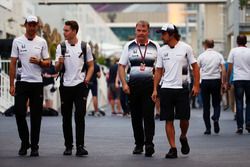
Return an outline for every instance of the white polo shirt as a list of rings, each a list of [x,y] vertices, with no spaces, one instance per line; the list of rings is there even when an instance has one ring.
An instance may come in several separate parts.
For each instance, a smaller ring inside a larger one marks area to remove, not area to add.
[[[19,59],[20,60],[22,64],[21,73],[21,79],[20,81],[32,82],[33,83],[42,82],[42,78],[41,74],[42,70],[40,66],[29,62],[31,56],[35,56],[39,58],[40,59],[47,59],[49,58],[48,47],[46,41],[42,38],[38,36],[37,36],[32,40],[28,40],[25,35],[23,35],[19,37],[15,39],[14,39],[12,47],[11,56],[11,57],[15,57]]]
[[[78,85],[78,84],[83,82],[85,77],[85,72],[82,72],[82,69],[84,65],[84,56],[83,54],[80,58],[79,56],[82,52],[81,45],[81,41],[77,41],[79,42],[74,46],[72,46],[68,43],[67,39],[65,42],[66,46],[66,50],[65,57],[64,61],[65,71],[63,78],[63,85],[65,86],[69,86],[69,87]],[[87,43],[87,62],[91,61],[94,59],[93,58],[90,46]],[[61,46],[60,43],[57,47],[56,52],[56,60],[57,62],[59,58],[62,54],[61,53]]]
[[[162,88],[183,88],[182,84],[185,83],[190,83],[190,81],[189,66],[194,63],[196,63],[196,61],[193,54],[192,48],[187,44],[183,42],[179,41],[175,46],[174,48],[171,48],[167,45],[162,46],[159,51],[157,58],[156,68],[164,68],[165,70],[164,74],[162,78]]]
[[[234,81],[239,80],[250,80],[250,48],[244,47],[238,47],[231,49],[231,50],[228,57],[228,63],[232,63],[233,65],[233,79]]]
[[[199,56],[197,60],[198,64],[200,67],[201,75],[201,79],[220,79],[221,77],[221,65],[224,65],[225,62],[223,56],[218,52],[210,48],[208,48],[201,54]]]

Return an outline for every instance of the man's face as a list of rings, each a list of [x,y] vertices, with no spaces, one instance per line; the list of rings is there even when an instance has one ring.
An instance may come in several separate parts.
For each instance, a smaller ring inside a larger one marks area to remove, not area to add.
[[[143,42],[143,43],[147,42],[149,33],[149,30],[147,26],[146,25],[138,24],[136,27],[136,33],[135,31],[136,39],[138,42]]]
[[[171,39],[171,37],[170,37],[168,32],[162,32],[161,38],[164,44],[169,44],[169,42]]]
[[[69,40],[73,39],[76,35],[76,31],[71,29],[71,27],[67,25],[65,25],[63,29],[64,33],[65,40]]]
[[[30,36],[34,36],[36,33],[38,29],[38,23],[34,22],[28,22],[30,23],[25,23],[26,33]]]

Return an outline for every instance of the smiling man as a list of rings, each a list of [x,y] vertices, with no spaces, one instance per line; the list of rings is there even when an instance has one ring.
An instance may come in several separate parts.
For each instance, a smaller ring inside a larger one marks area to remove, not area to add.
[[[24,25],[26,30],[25,34],[17,38],[13,42],[11,55],[10,72],[9,71],[10,79],[10,94],[15,97],[15,107],[16,119],[20,140],[21,138],[21,147],[18,153],[21,157],[22,156],[27,154],[27,150],[31,147],[31,151],[30,156],[39,156],[38,148],[39,148],[38,144],[39,140],[41,121],[42,112],[43,96],[43,83],[41,73],[43,67],[49,67],[50,63],[48,49],[47,44],[45,40],[36,35],[38,28],[38,18],[35,16],[28,16],[25,21]],[[29,98],[30,113],[31,125],[31,143],[29,140],[29,131],[27,123],[25,118],[26,116],[27,107],[26,105]],[[20,81],[15,84],[14,81],[16,74],[16,68],[17,60],[21,62],[21,71]]]

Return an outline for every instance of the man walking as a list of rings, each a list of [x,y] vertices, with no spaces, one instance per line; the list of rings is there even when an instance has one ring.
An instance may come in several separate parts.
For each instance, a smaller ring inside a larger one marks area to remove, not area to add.
[[[25,21],[24,25],[26,30],[25,34],[17,38],[13,42],[11,55],[10,72],[9,70],[10,82],[10,94],[15,97],[15,103],[14,105],[19,136],[21,140],[21,147],[18,154],[22,156],[27,154],[27,150],[31,147],[31,151],[30,156],[40,156],[38,151],[39,147],[39,140],[41,121],[42,112],[43,104],[43,83],[41,74],[42,72],[42,67],[49,67],[50,63],[47,44],[45,40],[36,35],[38,28],[38,18],[35,16],[28,16]],[[28,126],[26,121],[27,103],[29,98],[30,114],[30,121],[31,143],[29,140],[29,131]],[[17,59],[22,64],[21,69],[20,80],[14,84],[14,80],[16,76],[16,69]]]
[[[151,95],[153,91],[153,71],[159,45],[153,41],[148,38],[150,29],[149,23],[146,21],[140,21],[136,23],[135,31],[136,39],[129,42],[125,45],[123,52],[119,61],[119,73],[120,79],[122,83],[123,90],[129,97],[129,104],[131,111],[131,116],[135,142],[135,147],[132,154],[141,154],[143,151],[143,147],[145,144],[145,156],[150,157],[155,152],[154,147],[153,139],[155,130],[154,113],[154,103],[151,98]],[[129,79],[127,84],[126,79],[125,68],[128,63],[131,67]]]
[[[180,151],[184,154],[188,154],[190,150],[187,138],[187,133],[189,125],[190,114],[189,91],[190,80],[189,69],[190,64],[193,68],[194,82],[192,90],[192,95],[194,96],[198,95],[199,89],[199,68],[193,54],[192,48],[185,43],[180,41],[180,36],[177,29],[175,25],[171,24],[165,24],[161,29],[156,32],[163,34],[161,37],[165,45],[159,50],[159,54],[157,58],[156,69],[154,79],[154,90],[152,96],[152,98],[155,102],[157,98],[157,88],[162,77],[162,85],[160,91],[160,120],[166,120],[165,128],[166,134],[171,148],[167,154],[166,154],[165,158],[177,158],[177,151],[175,141],[175,136],[174,119],[179,119],[181,131],[180,140],[182,146]]]
[[[245,35],[240,35],[238,36],[237,37],[237,41],[238,47],[232,49],[229,54],[228,59],[228,70],[227,74],[228,84],[233,68],[233,81],[235,93],[236,107],[236,113],[237,129],[236,133],[238,134],[242,134],[243,132],[244,117],[243,114],[244,99],[244,95],[245,93],[246,103],[245,124],[245,128],[250,134],[250,49],[246,47],[247,39]]]
[[[76,21],[70,20],[72,21],[66,21],[63,29],[64,33],[65,41],[65,52],[63,56],[62,51],[62,43],[57,46],[56,55],[56,66],[55,64],[56,71],[62,70],[61,73],[60,98],[61,96],[61,111],[63,118],[63,131],[65,142],[65,146],[66,148],[63,154],[66,155],[72,155],[73,143],[72,120],[72,115],[73,103],[75,106],[75,113],[74,113],[76,133],[76,156],[83,156],[88,154],[87,150],[84,149],[85,118],[86,110],[86,106],[88,91],[88,82],[89,82],[94,70],[93,58],[90,46],[86,43],[86,54],[82,49],[82,41],[78,40],[77,35],[79,27]],[[84,67],[86,63],[88,68],[87,73]]]
[[[211,39],[206,39],[203,43],[203,45],[205,50],[200,56],[199,54],[198,60],[197,60],[201,70],[201,91],[203,102],[203,118],[205,123],[206,129],[204,133],[206,135],[210,135],[211,133],[210,112],[210,95],[212,98],[212,104],[214,111],[212,118],[214,126],[214,131],[215,133],[219,133],[220,129],[219,125],[219,121],[221,108],[220,104],[221,100],[221,87],[222,85],[225,89],[224,85],[226,80],[226,72],[224,64],[224,59],[222,55],[218,52],[214,50],[213,49],[214,45],[214,41]]]

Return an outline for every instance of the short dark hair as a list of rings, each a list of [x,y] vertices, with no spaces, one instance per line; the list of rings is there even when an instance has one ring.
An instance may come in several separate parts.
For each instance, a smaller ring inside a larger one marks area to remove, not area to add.
[[[247,42],[247,37],[244,35],[238,35],[237,38],[237,44],[241,46],[245,46]]]
[[[68,20],[70,21],[66,21],[65,24],[65,25],[70,26],[71,29],[76,31],[76,33],[78,33],[79,27],[79,26],[77,22],[73,20]]]
[[[208,48],[214,48],[214,40],[210,39],[206,39],[203,43],[203,45],[204,45]]]
[[[181,36],[179,33],[179,32],[176,26],[174,24],[174,32],[173,30],[174,38],[178,41],[179,41]],[[171,35],[170,33],[169,35]]]

